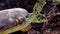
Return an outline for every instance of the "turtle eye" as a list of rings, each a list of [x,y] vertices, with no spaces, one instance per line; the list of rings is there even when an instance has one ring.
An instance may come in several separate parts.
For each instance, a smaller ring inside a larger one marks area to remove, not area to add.
[[[3,25],[1,28],[0,26],[0,30],[1,32],[4,27]]]

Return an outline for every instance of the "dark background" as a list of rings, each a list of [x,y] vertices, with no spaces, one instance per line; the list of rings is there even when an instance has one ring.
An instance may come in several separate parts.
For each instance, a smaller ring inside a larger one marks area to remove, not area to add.
[[[34,5],[36,2],[36,0],[0,0],[0,10],[13,8],[23,8],[27,10],[29,10],[27,11],[31,13],[33,9]]]

